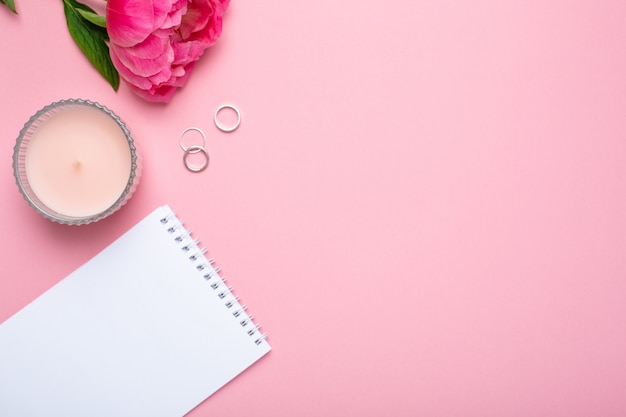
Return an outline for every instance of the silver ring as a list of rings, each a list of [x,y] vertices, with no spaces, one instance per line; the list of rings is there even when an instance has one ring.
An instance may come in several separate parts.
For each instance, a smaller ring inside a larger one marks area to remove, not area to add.
[[[204,170],[208,167],[209,163],[209,155],[207,150],[202,146],[197,145],[193,145],[185,149],[183,157],[183,161],[184,165],[189,171],[196,172],[200,172]],[[198,166],[192,165],[188,162],[187,158],[189,154],[194,154],[199,152],[203,153],[205,157],[203,164]]]
[[[241,116],[240,112],[236,106],[229,104],[224,104],[219,106],[216,111],[214,115],[214,121],[216,125],[221,131],[226,132],[231,132],[238,128],[240,124],[241,120]],[[237,116],[237,120],[235,124],[231,126],[225,126],[221,124],[218,120],[218,115],[222,109],[230,109],[235,112]]]
[[[183,151],[187,153],[189,149],[193,148],[195,149],[189,152],[190,153],[197,153],[201,151],[199,148],[204,148],[206,145],[206,138],[204,133],[200,128],[194,127],[189,127],[182,132],[180,136],[179,143],[180,146]],[[189,148],[184,145],[183,140],[185,134],[190,131],[197,131],[202,137],[202,144],[201,146],[197,145],[194,145],[190,147]]]

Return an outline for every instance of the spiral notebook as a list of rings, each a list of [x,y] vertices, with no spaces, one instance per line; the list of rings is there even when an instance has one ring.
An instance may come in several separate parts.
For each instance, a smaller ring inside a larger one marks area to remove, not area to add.
[[[43,416],[120,417],[129,416],[172,417],[184,415],[271,350],[266,338],[219,274],[218,269],[168,206],[158,208],[104,250],[13,316],[0,325],[0,416],[23,417]]]

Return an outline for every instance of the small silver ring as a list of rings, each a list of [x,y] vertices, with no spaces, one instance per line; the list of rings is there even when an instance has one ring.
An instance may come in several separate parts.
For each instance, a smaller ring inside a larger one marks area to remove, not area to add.
[[[202,146],[196,145],[192,145],[185,149],[183,157],[183,161],[184,165],[189,171],[194,172],[200,172],[204,170],[208,167],[209,163],[209,155],[207,150]],[[189,164],[187,158],[189,154],[194,154],[199,152],[204,153],[205,159],[202,165],[197,166]]]
[[[216,111],[214,115],[214,121],[218,129],[224,132],[231,132],[238,128],[241,122],[241,116],[240,112],[236,106],[229,104],[224,104],[219,106]],[[218,114],[224,109],[230,109],[235,112],[237,116],[237,120],[235,124],[231,126],[225,126],[220,123],[218,119]]]
[[[194,127],[189,127],[184,130],[180,135],[179,144],[182,150],[187,153],[197,153],[201,151],[199,148],[204,148],[206,145],[206,138],[204,132],[200,128]],[[184,135],[190,131],[197,131],[202,137],[202,145],[194,145],[190,147],[186,147],[183,142]],[[190,151],[188,150],[194,147],[194,150]]]

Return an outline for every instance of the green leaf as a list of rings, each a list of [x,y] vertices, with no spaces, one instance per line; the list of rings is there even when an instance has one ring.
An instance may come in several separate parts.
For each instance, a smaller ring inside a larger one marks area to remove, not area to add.
[[[0,2],[4,3],[13,13],[17,14],[16,8],[15,7],[14,0],[0,0]]]
[[[119,87],[119,74],[113,65],[109,53],[109,48],[106,42],[108,38],[105,28],[95,24],[83,17],[80,11],[81,10],[96,14],[92,9],[74,0],[63,0],[66,19],[69,32],[75,42],[92,64],[111,85],[116,92]]]
[[[96,28],[106,35],[108,41],[108,36],[106,32],[106,19],[104,16],[98,15],[96,11],[90,7],[85,4],[81,3],[76,0],[62,0],[67,3],[79,13],[86,20],[95,25],[95,26],[91,28],[95,29]],[[93,25],[87,24],[88,27]]]
[[[64,4],[68,5],[77,12],[80,16],[85,26],[94,31],[100,32],[108,42],[108,34],[105,26],[101,26],[90,21],[83,16],[83,13],[92,14],[97,21],[99,19],[105,22],[105,16],[95,17],[96,16],[100,16],[93,9],[86,5],[75,0],[63,0]]]
[[[99,27],[106,28],[106,20],[105,16],[102,16],[94,12],[82,9],[77,9],[77,10],[83,18],[90,22]]]

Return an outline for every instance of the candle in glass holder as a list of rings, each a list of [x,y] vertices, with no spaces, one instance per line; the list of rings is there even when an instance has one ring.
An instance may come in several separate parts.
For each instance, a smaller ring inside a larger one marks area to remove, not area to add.
[[[14,169],[18,185],[27,201],[44,216],[61,223],[72,224],[84,224],[99,220],[109,215],[118,209],[130,198],[138,180],[138,169],[136,148],[128,130],[121,120],[109,110],[99,104],[82,100],[65,100],[46,107],[33,116],[21,132],[14,152]]]

